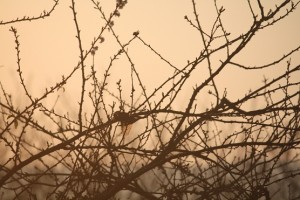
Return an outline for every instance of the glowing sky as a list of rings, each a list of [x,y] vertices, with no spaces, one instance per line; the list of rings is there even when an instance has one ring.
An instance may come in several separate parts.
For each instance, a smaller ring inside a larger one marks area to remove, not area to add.
[[[46,86],[53,85],[60,79],[62,75],[67,74],[75,67],[79,60],[78,42],[75,37],[76,33],[72,13],[70,7],[72,1],[61,1],[51,16],[41,20],[4,25],[0,26],[0,79],[5,88],[14,88],[18,90],[19,81],[16,71],[16,54],[13,34],[9,30],[12,25],[18,30],[19,38],[21,45],[21,62],[25,81],[34,95],[40,95]],[[184,19],[185,14],[194,21],[191,1],[173,0],[129,0],[128,4],[121,11],[121,16],[114,19],[114,30],[124,44],[131,38],[133,32],[139,30],[141,37],[165,58],[180,69],[185,66],[188,60],[193,60],[199,53],[203,47],[199,33]],[[234,60],[246,65],[255,66],[266,64],[295,48],[300,44],[300,28],[299,24],[300,14],[299,8],[288,17],[269,29],[260,31],[253,40]],[[172,74],[173,69],[168,66],[138,41],[134,41],[128,51],[134,60],[135,65],[148,89],[153,89]],[[237,98],[261,82],[264,76],[271,77],[285,70],[286,65],[275,68],[259,71],[245,71],[233,66],[226,69],[216,81],[222,91],[225,87],[233,98]],[[225,11],[223,19],[227,31],[231,33],[231,38],[247,31],[252,22],[252,17],[246,1],[223,1],[218,1],[220,6],[224,4]],[[54,2],[47,0],[31,1],[4,0],[0,1],[0,20],[5,21],[22,17],[38,15],[45,10],[49,10]],[[104,22],[100,15],[93,7],[92,2],[80,0],[76,4],[84,49],[88,49],[94,37],[99,33]],[[96,54],[95,64],[101,78],[111,58],[117,51],[119,47],[110,32],[105,32],[105,42],[99,45],[99,50]],[[209,32],[216,16],[213,3],[205,3],[199,0],[198,7],[200,20],[205,31]],[[110,81],[115,82],[121,78],[125,84],[130,75],[129,70],[130,66],[124,57],[117,61],[112,71],[114,75]],[[115,5],[115,1],[106,0],[100,2],[107,17]],[[78,95],[80,91],[79,73],[71,81],[72,91]],[[190,88],[207,77],[207,74],[200,72],[190,84]],[[292,63],[300,63],[300,54],[296,53],[292,58]],[[274,4],[282,1],[268,1],[266,8],[274,8]],[[223,56],[213,61],[217,64]],[[91,63],[92,58],[88,58],[87,63]]]

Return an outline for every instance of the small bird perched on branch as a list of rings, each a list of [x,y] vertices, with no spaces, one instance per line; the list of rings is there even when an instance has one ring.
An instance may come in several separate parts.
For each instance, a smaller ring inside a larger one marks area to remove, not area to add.
[[[127,112],[121,111],[116,111],[114,114],[114,119],[120,122],[121,122],[122,127],[123,126],[126,126],[134,123],[140,119],[140,118],[132,116]]]
[[[124,135],[128,135],[131,129],[131,125],[140,119],[139,117],[130,115],[128,112],[122,111],[116,111],[114,114],[114,120],[119,121],[122,129],[122,134]]]

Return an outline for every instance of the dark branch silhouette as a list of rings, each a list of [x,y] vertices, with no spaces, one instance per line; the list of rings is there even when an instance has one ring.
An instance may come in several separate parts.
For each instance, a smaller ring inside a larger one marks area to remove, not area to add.
[[[255,36],[289,18],[292,12],[298,12],[300,1],[285,0],[270,9],[261,1],[248,1],[248,11],[253,20],[247,30],[236,35],[231,33],[224,21],[224,14],[229,11],[216,0],[211,2],[215,10],[215,18],[210,27],[205,27],[200,15],[204,8],[194,0],[190,1],[192,12],[182,17],[190,28],[198,33],[197,42],[201,41],[202,47],[194,59],[188,61],[186,65],[175,64],[161,53],[143,35],[142,30],[133,30],[126,40],[120,37],[115,21],[122,17],[123,10],[131,3],[124,0],[116,0],[113,10],[107,11],[101,1],[86,1],[97,13],[102,24],[93,40],[88,43],[84,40],[80,18],[81,10],[76,0],[69,1],[77,47],[78,59],[77,64],[67,73],[61,75],[61,80],[45,88],[43,93],[38,96],[33,95],[23,73],[26,69],[22,61],[22,36],[17,25],[26,21],[43,21],[46,17],[51,18],[61,1],[55,0],[49,11],[43,11],[40,16],[20,16],[8,21],[0,21],[0,28],[10,26],[10,30],[15,42],[16,71],[22,91],[18,91],[23,104],[19,105],[13,89],[5,87],[1,79],[0,112],[0,151],[2,152],[0,162],[0,199],[173,199],[296,199],[300,197],[299,188],[300,163],[298,150],[300,146],[300,82],[299,78],[300,66],[295,59],[300,48],[300,44],[268,63],[254,66],[241,62],[237,57],[248,45],[253,43]],[[225,69],[235,67],[247,73],[254,71],[260,74],[261,70],[280,68],[286,70],[271,77],[266,77],[252,89],[235,99],[231,95],[232,91],[222,87],[219,82],[224,75]],[[148,86],[132,52],[133,48],[153,54],[171,73],[151,91]],[[58,108],[57,103],[68,104],[61,99],[59,92],[69,93],[68,86],[74,83],[75,74],[80,74],[76,87],[81,89],[75,107]],[[99,72],[99,56],[104,48],[103,43],[116,44],[117,48],[103,67],[104,73]],[[125,79],[115,74],[119,59],[129,74]],[[208,70],[203,79],[199,79],[199,69],[204,67]],[[187,92],[190,82],[196,83],[191,92]],[[198,102],[204,97],[211,97],[205,102]],[[46,100],[53,102],[50,107]],[[112,77],[116,78],[117,82],[112,82]],[[185,100],[179,100],[184,94]]]

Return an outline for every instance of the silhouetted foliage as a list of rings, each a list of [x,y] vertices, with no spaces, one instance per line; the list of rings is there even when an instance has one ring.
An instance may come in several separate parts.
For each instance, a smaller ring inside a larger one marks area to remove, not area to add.
[[[295,11],[299,12],[299,1],[285,0],[269,11],[265,7],[263,1],[248,1],[249,11],[253,18],[248,30],[236,36],[230,34],[222,20],[226,9],[219,5],[218,1],[211,2],[215,6],[216,18],[210,29],[203,27],[199,15],[201,9],[196,0],[189,1],[194,12],[183,17],[192,30],[197,31],[203,46],[198,55],[184,66],[174,65],[146,41],[142,32],[134,30],[128,41],[121,41],[115,28],[114,21],[122,17],[122,11],[131,2],[117,0],[114,10],[108,15],[103,11],[101,1],[87,1],[98,13],[105,22],[88,48],[84,47],[77,13],[76,0],[70,1],[79,53],[78,65],[68,74],[64,74],[59,82],[46,88],[41,96],[34,96],[28,88],[22,72],[27,69],[22,68],[22,44],[18,30],[14,25],[25,21],[42,20],[46,17],[50,18],[61,1],[54,0],[52,8],[35,17],[24,16],[6,22],[0,21],[1,27],[12,26],[10,29],[15,41],[17,67],[20,83],[24,91],[25,106],[17,105],[12,91],[1,84],[0,107],[1,111],[0,134],[1,165],[0,172],[0,199],[250,199],[300,199],[299,186],[299,161],[298,150],[300,142],[300,120],[299,116],[300,90],[300,64],[292,62],[292,57],[299,50],[300,45],[267,64],[259,66],[248,66],[235,59],[260,31],[275,26]],[[249,72],[278,67],[287,69],[284,72],[264,81],[235,99],[230,98],[230,91],[222,89],[218,83],[225,69],[234,67]],[[153,90],[148,90],[129,50],[134,43],[138,43],[162,60],[172,71],[165,80]],[[58,95],[59,91],[68,92],[67,87],[75,75],[80,73],[81,81],[77,81],[80,94],[77,105],[71,110],[57,109],[46,104],[46,100]],[[106,65],[104,74],[97,73],[97,55],[101,52],[102,44],[111,42],[116,41],[119,48]],[[115,84],[110,81],[116,61],[121,57],[126,59],[129,71],[127,80],[121,79]],[[202,74],[206,79],[198,79],[199,68],[205,67],[207,74]],[[184,92],[190,82],[196,83],[191,93]],[[210,98],[204,105],[199,103],[199,99],[205,96]],[[187,97],[183,103],[178,100],[183,94]],[[109,40],[104,36],[106,33],[113,37]],[[182,109],[178,108],[179,102]]]

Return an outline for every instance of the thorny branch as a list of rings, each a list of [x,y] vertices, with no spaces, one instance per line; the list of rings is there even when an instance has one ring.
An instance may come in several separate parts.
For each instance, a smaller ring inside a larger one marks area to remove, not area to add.
[[[276,198],[280,195],[291,199],[300,196],[297,189],[300,170],[295,167],[300,161],[298,155],[300,140],[299,112],[300,106],[300,83],[299,78],[300,66],[296,59],[300,44],[265,65],[250,66],[238,59],[238,55],[245,49],[262,30],[277,25],[280,20],[287,19],[293,11],[297,10],[300,1],[284,0],[269,11],[263,1],[247,1],[252,23],[245,32],[238,35],[231,34],[226,26],[224,15],[228,10],[216,0],[212,3],[216,13],[210,29],[204,26],[203,20],[199,15],[205,8],[200,7],[197,1],[191,0],[192,17],[183,16],[193,31],[199,32],[199,39],[203,46],[196,57],[183,66],[174,63],[157,50],[143,35],[142,31],[134,31],[127,40],[120,36],[116,23],[129,3],[125,0],[117,0],[112,10],[107,14],[102,2],[90,0],[102,23],[98,32],[88,47],[81,31],[80,8],[75,0],[70,0],[70,5],[79,54],[78,64],[56,84],[45,89],[44,93],[39,96],[33,96],[23,76],[22,45],[16,26],[10,28],[15,40],[17,71],[21,87],[29,102],[24,102],[25,106],[16,104],[15,97],[1,82],[0,111],[0,151],[5,152],[0,160],[0,198],[20,199],[21,198],[36,199],[38,194],[35,189],[38,185],[44,199],[107,199],[123,197],[135,199],[243,199]],[[225,69],[231,67],[236,67],[246,71],[285,68],[284,72],[257,84],[255,88],[236,99],[230,96],[231,91],[222,88],[219,82]],[[132,52],[137,43],[161,60],[163,64],[174,71],[151,91],[145,83]],[[79,107],[69,110],[61,109],[47,105],[45,100],[55,99],[55,104],[60,101],[58,90],[68,93],[67,89],[76,73],[80,74],[81,83],[80,87]],[[25,21],[42,20],[53,15],[59,1],[54,1],[53,8],[36,17],[24,17],[0,23],[4,27],[8,24],[17,24]],[[99,57],[104,49],[104,42],[115,43],[117,47],[106,64],[99,64]],[[128,72],[127,82],[113,73],[118,60],[126,60]],[[207,76],[202,80],[193,78],[204,65],[208,71]],[[274,184],[279,182],[292,186],[288,194],[283,188],[279,192]],[[207,102],[207,106],[203,110],[198,100],[205,95],[215,100]],[[184,93],[190,82],[197,84],[188,95]],[[213,59],[221,55],[219,64]],[[112,77],[118,78],[116,84],[112,83]],[[186,101],[182,102],[179,97],[185,95]],[[104,70],[103,74],[97,69],[100,65]],[[76,117],[69,114],[76,110]],[[249,106],[257,103],[256,108]]]

